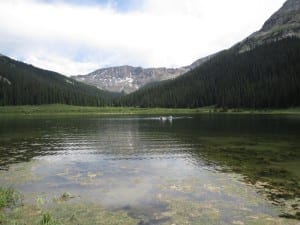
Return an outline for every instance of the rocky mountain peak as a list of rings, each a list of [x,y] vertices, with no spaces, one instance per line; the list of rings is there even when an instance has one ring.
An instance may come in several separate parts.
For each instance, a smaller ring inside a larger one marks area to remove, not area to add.
[[[262,32],[266,32],[276,27],[291,25],[299,25],[300,19],[300,0],[287,0],[282,7],[267,20],[264,24],[261,30]]]
[[[239,50],[239,52],[243,52],[248,51],[258,46],[263,44],[280,40],[290,37],[296,37],[300,38],[300,0],[287,0],[280,9],[271,16],[264,24],[260,30],[254,33],[241,42],[236,45]]]
[[[186,72],[190,69],[186,68],[150,68],[134,67],[125,65],[127,66],[114,67],[99,69],[86,75],[73,76],[72,78],[79,81],[98,87],[99,89],[111,91],[116,92],[121,92],[130,93],[137,90],[145,85],[149,83],[154,82],[170,79],[173,79]]]
[[[163,67],[159,68],[147,68],[128,66],[129,65],[99,69],[86,75],[71,76],[76,80],[90,85],[95,86],[100,89],[115,92],[122,92],[129,93],[133,92],[150,83],[172,79],[173,79],[204,63],[210,59],[214,56],[214,54],[200,59],[188,66],[177,68],[167,68]]]

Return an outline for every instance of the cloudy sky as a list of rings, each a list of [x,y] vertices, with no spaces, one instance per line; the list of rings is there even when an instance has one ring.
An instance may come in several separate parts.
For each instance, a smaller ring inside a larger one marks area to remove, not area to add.
[[[285,0],[0,0],[0,53],[19,60],[47,69],[53,70],[67,75],[86,74],[96,69],[111,66],[128,65],[148,67],[177,67],[190,64],[197,59],[231,46],[261,27],[266,19],[282,6]]]

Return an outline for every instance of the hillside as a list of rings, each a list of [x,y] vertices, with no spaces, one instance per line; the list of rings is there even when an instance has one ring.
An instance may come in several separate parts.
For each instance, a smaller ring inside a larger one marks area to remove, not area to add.
[[[228,50],[213,55],[192,70],[174,80],[172,80],[143,89],[122,98],[117,104],[129,106],[134,105],[146,107],[198,107],[214,105],[221,107],[249,107],[253,108],[276,107],[291,107],[300,105],[300,69],[299,65],[300,57],[300,0],[287,0],[283,6],[266,21],[260,30],[254,33],[244,40],[238,43]]]
[[[41,69],[35,67],[9,58],[2,55],[0,57],[0,105],[33,105],[57,103],[76,105],[83,105],[100,106],[108,104],[115,95],[115,94],[102,91],[94,87],[86,85],[64,76],[57,73]]]
[[[281,8],[276,12],[265,22],[260,30],[254,33],[239,43],[235,46],[241,52],[250,50],[262,44],[271,42],[281,40],[288,37],[296,37],[300,38],[300,0],[287,0]]]
[[[122,98],[118,103],[124,106],[159,107],[198,107],[214,105],[221,107],[231,107],[272,108],[300,106],[300,39],[296,38],[288,38],[278,41],[262,45],[252,50],[242,53],[238,53],[234,48],[220,53],[209,61],[184,75],[172,81],[159,85],[141,90]]]

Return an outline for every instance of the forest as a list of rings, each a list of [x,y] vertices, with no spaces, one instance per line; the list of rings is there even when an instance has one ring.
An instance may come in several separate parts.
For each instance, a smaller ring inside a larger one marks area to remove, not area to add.
[[[233,48],[221,52],[202,65],[175,79],[156,83],[148,85],[135,92],[125,96],[100,90],[96,88],[76,81],[54,72],[43,70],[27,64],[13,60],[4,56],[0,56],[0,105],[37,105],[58,103],[62,104],[88,106],[118,106],[180,108],[194,108],[208,106],[215,106],[221,108],[283,108],[300,106],[300,39],[294,38],[288,38],[276,42],[265,44],[247,52],[239,53],[237,49]]]
[[[118,94],[102,91],[96,88],[76,81],[54,72],[40,69],[24,63],[16,61],[4,56],[0,56],[0,105],[35,105],[59,103],[71,105],[94,106],[104,106],[110,104],[112,98],[119,95]]]
[[[191,108],[207,106],[213,106],[227,108],[277,108],[294,107],[300,105],[300,40],[296,38],[288,38],[283,40],[259,46],[248,52],[240,53],[234,48],[224,51],[220,53],[201,66],[176,79],[165,82],[160,85],[150,85],[131,94],[123,97],[116,104],[123,106],[156,107],[179,108]]]

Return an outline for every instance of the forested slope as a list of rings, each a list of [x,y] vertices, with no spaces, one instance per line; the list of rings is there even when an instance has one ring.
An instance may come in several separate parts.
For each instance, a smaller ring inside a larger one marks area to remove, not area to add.
[[[265,44],[246,52],[239,53],[238,49],[232,48],[222,52],[207,62],[184,75],[176,79],[152,87],[146,88],[121,98],[117,103],[123,106],[158,107],[198,107],[214,105],[221,107],[229,107],[274,108],[300,106],[300,39],[296,38],[288,38],[276,42]]]
[[[16,61],[4,56],[0,56],[0,105],[33,105],[57,103],[76,105],[83,105],[100,106],[110,104],[111,100],[115,95],[115,94],[103,91],[91,86],[79,82],[54,72],[43,70],[21,62]]]

